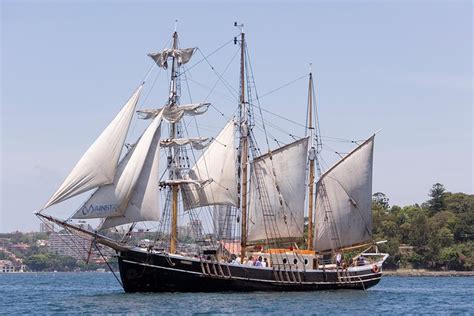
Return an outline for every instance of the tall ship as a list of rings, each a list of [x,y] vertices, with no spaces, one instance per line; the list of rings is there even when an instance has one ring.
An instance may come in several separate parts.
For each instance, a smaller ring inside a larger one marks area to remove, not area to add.
[[[190,124],[205,126],[209,108],[221,111],[210,102],[182,103],[184,79],[192,68],[203,61],[210,65],[210,54],[190,63],[197,55],[198,48],[181,48],[176,29],[169,47],[149,55],[154,61],[152,69],[169,73],[168,96],[161,107],[136,110],[148,77],[138,86],[124,106],[80,159],[58,189],[36,215],[42,221],[55,224],[89,242],[91,249],[113,249],[120,272],[119,280],[125,292],[170,292],[253,291],[308,291],[346,289],[367,289],[377,284],[382,276],[382,264],[389,255],[378,252],[378,243],[372,239],[372,181],[374,134],[363,141],[328,168],[323,168],[321,161],[322,138],[319,132],[312,73],[308,75],[307,119],[302,120],[305,133],[299,137],[291,132],[292,141],[271,148],[269,141],[272,137],[266,128],[272,121],[265,120],[256,90],[243,27],[235,23],[240,33],[230,41],[237,46],[236,56],[240,57],[238,88],[231,88],[238,97],[234,113],[215,136],[207,138],[190,134]],[[68,218],[60,218],[55,212],[55,205],[88,191],[92,193]],[[147,125],[142,134],[131,144],[126,144],[134,117],[146,121]],[[129,236],[143,223],[154,223],[147,229],[155,237],[139,244]],[[93,222],[97,228],[84,227],[83,222]],[[230,84],[211,66],[220,81]],[[183,240],[185,235],[191,236],[192,241]],[[202,217],[211,218],[210,223],[204,221]]]

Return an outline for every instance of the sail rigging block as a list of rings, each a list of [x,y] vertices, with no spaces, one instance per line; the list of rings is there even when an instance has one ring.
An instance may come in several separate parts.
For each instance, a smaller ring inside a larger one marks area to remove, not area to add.
[[[148,56],[152,58],[158,66],[164,69],[168,69],[168,58],[173,57],[177,58],[178,64],[181,65],[185,64],[189,62],[196,49],[196,47],[192,48],[178,49],[165,49],[161,52],[155,53],[149,53]]]
[[[254,159],[251,166],[251,176],[250,189],[247,242],[250,244],[268,240],[287,240],[302,239],[303,235],[306,186],[306,168],[308,139],[307,137],[279,148],[268,154],[263,155]]]
[[[235,133],[235,123],[232,119],[211,143],[191,169],[188,175],[189,180],[193,180],[204,184],[198,185],[191,183],[182,185],[181,190],[183,197],[183,205],[186,210],[209,205],[230,205],[238,207],[237,179],[236,168],[236,152],[234,143]]]
[[[113,181],[118,163],[133,114],[143,86],[140,86],[133,94],[122,109],[96,140],[89,148],[72,170],[59,188],[52,196],[42,209],[45,209],[52,205],[68,199],[76,195]]]
[[[314,249],[318,251],[325,251],[342,247],[346,247],[362,243],[372,239],[372,213],[371,206],[373,157],[374,135],[337,163],[321,176],[317,184],[317,198],[315,212],[315,226]]]
[[[158,185],[157,181],[158,175],[159,149],[158,143],[160,138],[161,125],[162,119],[159,114],[145,131],[140,139],[137,143],[127,154],[119,165],[119,171],[116,176],[113,183],[100,187],[83,205],[73,216],[73,218],[107,218],[102,227],[112,227],[118,221],[122,222],[124,217],[132,221],[140,221],[157,219],[158,195]],[[112,220],[112,218],[118,216],[122,219]]]

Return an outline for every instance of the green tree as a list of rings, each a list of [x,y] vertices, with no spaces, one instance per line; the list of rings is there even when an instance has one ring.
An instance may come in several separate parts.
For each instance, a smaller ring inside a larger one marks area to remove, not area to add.
[[[474,195],[470,195],[463,193],[455,193],[445,192],[445,201],[447,210],[457,214],[466,213],[470,211],[474,210]]]
[[[51,264],[47,254],[35,254],[25,259],[24,262],[29,268],[30,269],[34,271],[43,271],[49,268],[50,268]]]
[[[470,209],[468,212],[459,214],[458,216],[458,220],[453,230],[454,232],[454,239],[461,242],[464,241],[474,240],[474,210]]]
[[[426,203],[428,203],[428,207],[429,209],[432,213],[436,213],[441,211],[445,209],[446,205],[445,198],[445,191],[446,191],[443,185],[439,183],[435,183],[432,187],[428,195],[432,198]]]
[[[381,192],[377,192],[372,195],[372,201],[375,206],[378,206],[384,210],[388,210],[390,207],[389,203],[389,199],[385,194]]]
[[[31,270],[36,271],[54,271],[52,270],[61,271],[70,271],[75,269],[78,265],[77,260],[74,258],[67,256],[61,256],[50,253],[38,253],[25,258],[24,262]]]

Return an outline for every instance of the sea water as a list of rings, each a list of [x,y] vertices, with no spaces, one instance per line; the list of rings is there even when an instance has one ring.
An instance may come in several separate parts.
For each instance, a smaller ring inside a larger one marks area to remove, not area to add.
[[[126,314],[166,314],[173,315],[196,314],[278,314],[282,315],[291,314],[301,315],[314,314],[408,314],[449,314],[453,313],[470,314],[474,313],[474,277],[384,277],[378,285],[365,291],[348,290],[313,292],[264,292],[242,293],[150,293],[128,294],[124,292],[112,273],[27,273],[9,274],[0,274],[0,314],[4,313],[16,315],[29,313],[42,314],[76,314],[80,313],[97,314],[121,313]]]

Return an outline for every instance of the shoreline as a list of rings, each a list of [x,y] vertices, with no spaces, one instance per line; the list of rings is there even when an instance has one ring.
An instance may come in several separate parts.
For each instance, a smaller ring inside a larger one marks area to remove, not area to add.
[[[474,271],[434,271],[422,269],[400,269],[396,270],[383,270],[383,276],[399,276],[408,277],[421,276],[426,277],[424,276],[437,277],[457,277],[474,276]]]

